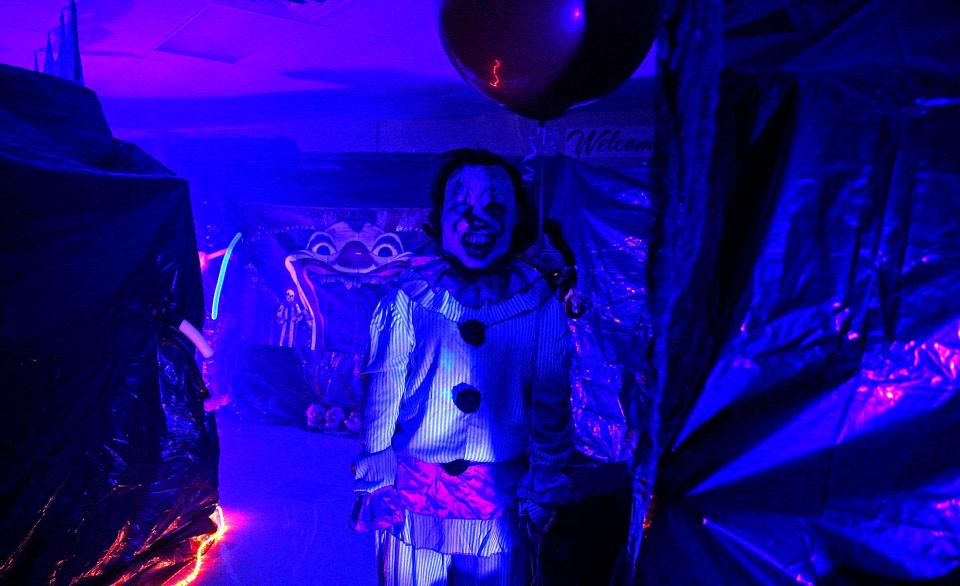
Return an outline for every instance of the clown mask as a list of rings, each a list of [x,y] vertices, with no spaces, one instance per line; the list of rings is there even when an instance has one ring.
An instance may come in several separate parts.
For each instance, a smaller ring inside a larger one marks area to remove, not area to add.
[[[447,181],[441,218],[442,246],[445,251],[457,257],[467,269],[484,269],[508,252],[517,217],[515,194],[510,178],[506,170],[498,166],[465,165],[456,170]]]

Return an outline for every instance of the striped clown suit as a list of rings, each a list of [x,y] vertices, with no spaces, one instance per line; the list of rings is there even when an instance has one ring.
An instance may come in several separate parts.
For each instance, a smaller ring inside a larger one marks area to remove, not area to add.
[[[562,305],[534,268],[513,259],[490,273],[465,271],[441,256],[410,269],[375,309],[370,328],[371,344],[365,373],[364,425],[361,454],[355,464],[357,500],[352,518],[356,530],[376,530],[380,583],[389,585],[478,584],[524,584],[528,558],[518,519],[518,498],[549,506],[569,499],[570,480],[561,472],[571,452],[568,371],[569,339]]]

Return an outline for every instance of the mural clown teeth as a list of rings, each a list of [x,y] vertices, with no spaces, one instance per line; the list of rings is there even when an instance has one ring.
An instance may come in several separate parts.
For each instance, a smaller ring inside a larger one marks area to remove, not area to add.
[[[411,253],[404,251],[400,237],[396,233],[387,232],[378,226],[365,222],[359,232],[345,222],[341,221],[311,235],[305,248],[289,254],[284,263],[308,311],[313,328],[311,336],[311,350],[316,349],[317,339],[324,336],[325,319],[320,309],[320,299],[323,285],[333,283],[340,284],[348,288],[369,283],[381,283],[398,275],[409,266]]]

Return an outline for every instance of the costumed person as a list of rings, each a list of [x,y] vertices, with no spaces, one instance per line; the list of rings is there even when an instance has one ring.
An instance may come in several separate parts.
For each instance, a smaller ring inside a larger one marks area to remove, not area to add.
[[[504,159],[486,151],[462,149],[448,153],[434,183],[428,232],[440,243],[434,255],[418,258],[376,308],[371,323],[371,344],[363,378],[365,387],[361,454],[355,464],[357,498],[351,519],[355,530],[376,530],[380,583],[389,585],[484,584],[518,585],[528,582],[529,555],[524,535],[526,524],[547,531],[554,507],[570,498],[571,483],[563,471],[572,451],[568,372],[570,346],[563,305],[538,271],[517,257],[537,236],[518,171]]]
[[[281,303],[276,312],[276,318],[277,322],[280,326],[280,340],[279,345],[291,348],[295,346],[296,336],[296,332],[299,324],[303,319],[303,311],[301,306],[296,300],[295,292],[291,289],[286,289],[285,298]]]
[[[627,543],[630,527],[632,492],[632,474],[627,461],[599,459],[575,450],[566,471],[574,486],[571,501],[557,507],[550,531],[532,534],[538,572],[544,586],[616,583],[622,569],[620,555]],[[543,227],[545,238],[525,252],[524,258],[538,269],[563,302],[575,339],[590,328],[590,323],[576,323],[589,309],[585,298],[577,289],[578,276],[574,251],[568,242],[560,223],[552,219],[545,219]],[[577,409],[595,409],[607,406],[602,404],[584,405],[586,390],[580,386],[581,397],[572,406],[574,417]],[[575,363],[570,366],[574,379],[584,366]],[[628,382],[632,373],[624,369],[625,384],[638,384]]]

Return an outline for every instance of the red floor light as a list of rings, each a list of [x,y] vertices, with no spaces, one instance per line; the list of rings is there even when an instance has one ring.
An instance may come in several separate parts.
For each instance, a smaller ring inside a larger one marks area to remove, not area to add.
[[[225,517],[222,508],[218,505],[211,517],[217,526],[217,530],[213,534],[197,537],[195,541],[197,545],[196,550],[196,556],[192,571],[185,577],[173,583],[168,582],[166,586],[186,586],[191,583],[199,576],[201,569],[204,555],[215,545],[222,539],[228,528],[225,521]]]

